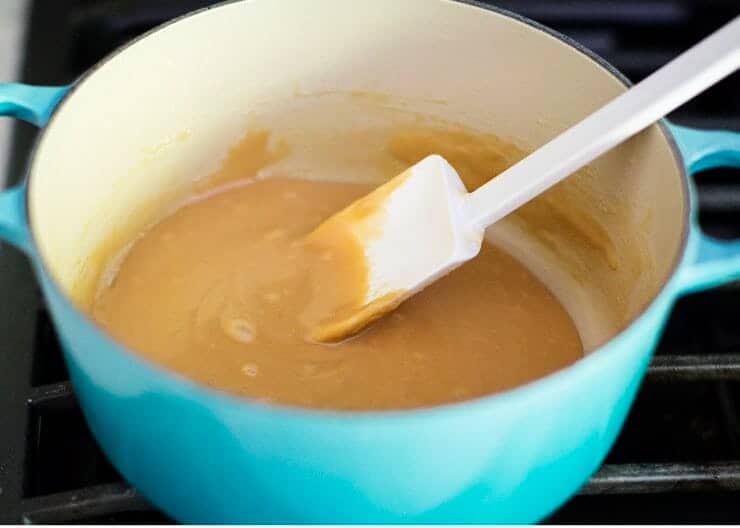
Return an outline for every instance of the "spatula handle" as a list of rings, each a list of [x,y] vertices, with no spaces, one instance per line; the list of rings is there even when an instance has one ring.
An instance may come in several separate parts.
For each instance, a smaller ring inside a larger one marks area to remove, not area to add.
[[[495,222],[596,158],[652,124],[740,67],[740,16],[726,25],[639,83],[552,140],[469,195],[467,204],[475,226],[485,227]]]

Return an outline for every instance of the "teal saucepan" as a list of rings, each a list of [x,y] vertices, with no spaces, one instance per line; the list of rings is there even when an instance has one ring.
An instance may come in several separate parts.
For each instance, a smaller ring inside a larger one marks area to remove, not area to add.
[[[599,251],[581,239],[545,229],[531,235],[513,215],[489,232],[544,279],[574,317],[588,354],[569,367],[513,390],[458,404],[396,412],[325,412],[263,404],[214,391],[155,366],[104,333],[74,304],[72,292],[93,273],[95,248],[129,223],[133,213],[159,197],[187,193],[194,175],[210,171],[250,122],[262,120],[285,132],[318,125],[338,133],[391,114],[325,110],[319,120],[310,113],[339,93],[390,94],[386,97],[359,97],[363,106],[399,104],[395,115],[433,114],[535,148],[625,89],[627,81],[605,62],[564,37],[525,19],[470,3],[435,0],[348,2],[341,0],[256,0],[230,2],[186,16],[149,34],[108,57],[69,88],[0,84],[0,112],[43,127],[31,158],[25,183],[0,194],[0,235],[29,255],[41,284],[63,346],[73,386],[91,430],[114,465],[151,502],[178,520],[197,522],[533,522],[545,517],[577,490],[602,461],[622,425],[673,302],[679,295],[740,277],[740,244],[711,240],[698,229],[696,202],[688,174],[715,166],[740,164],[740,134],[691,130],[662,122],[625,143],[555,189],[570,206],[596,223],[608,250]]]

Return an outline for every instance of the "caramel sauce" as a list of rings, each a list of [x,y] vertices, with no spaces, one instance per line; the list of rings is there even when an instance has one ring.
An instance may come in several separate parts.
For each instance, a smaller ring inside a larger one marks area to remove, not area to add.
[[[360,302],[366,289],[362,255],[351,239],[331,245],[331,252],[305,237],[315,229],[332,229],[321,223],[373,189],[369,184],[302,180],[276,170],[265,177],[264,169],[292,156],[288,145],[268,141],[269,133],[251,131],[231,150],[221,169],[207,178],[200,190],[209,189],[178,208],[140,236],[116,262],[89,303],[93,317],[115,337],[149,359],[204,384],[239,395],[291,405],[338,409],[394,409],[433,405],[472,398],[520,385],[566,366],[582,356],[582,345],[573,321],[551,292],[523,265],[498,248],[485,243],[478,256],[413,297],[355,337],[332,345],[316,343],[337,325],[353,323],[341,317],[347,307]],[[462,131],[410,129],[389,134],[387,150],[377,153],[379,166],[409,166],[433,151],[443,155],[455,166],[471,190],[524,153],[492,136],[474,135]],[[555,221],[599,246],[608,236],[594,228],[554,216]],[[393,298],[381,300],[395,309]]]

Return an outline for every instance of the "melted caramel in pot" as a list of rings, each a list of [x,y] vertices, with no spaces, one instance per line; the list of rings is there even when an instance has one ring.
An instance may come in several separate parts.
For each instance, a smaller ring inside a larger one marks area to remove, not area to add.
[[[480,255],[402,304],[399,308],[354,338],[335,344],[318,344],[310,339],[310,331],[323,316],[366,291],[357,262],[365,262],[349,241],[343,250],[330,252],[306,243],[305,236],[323,221],[372,189],[370,184],[307,181],[283,175],[248,179],[234,186],[235,165],[226,161],[224,180],[233,183],[188,202],[143,234],[129,249],[110,283],[101,289],[90,307],[94,318],[115,337],[149,359],[204,384],[239,395],[291,405],[338,409],[393,409],[433,405],[472,398],[507,389],[553,372],[582,357],[582,346],[574,324],[560,303],[530,271],[503,251],[485,243]],[[396,158],[413,162],[435,138],[410,135],[391,143],[389,150]],[[484,147],[478,153],[481,168],[488,165],[496,152]],[[476,173],[478,166],[469,161],[461,172],[464,176]],[[279,157],[289,155],[283,146]]]

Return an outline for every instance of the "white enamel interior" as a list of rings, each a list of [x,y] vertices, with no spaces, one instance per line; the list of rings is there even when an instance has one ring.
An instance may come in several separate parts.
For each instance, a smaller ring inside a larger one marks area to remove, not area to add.
[[[84,79],[58,110],[40,142],[30,173],[30,212],[32,227],[41,254],[57,281],[68,291],[89,273],[89,256],[102,241],[130,227],[132,212],[164,195],[175,197],[188,193],[194,177],[212,170],[253,119],[274,124],[299,144],[307,125],[339,136],[369,122],[384,123],[393,113],[362,114],[348,108],[333,110],[334,99],[300,95],[356,91],[390,94],[408,111],[429,113],[535,148],[625,89],[618,79],[594,61],[553,36],[507,16],[449,0],[378,0],[358,2],[342,0],[254,0],[227,4],[184,19],[162,29],[126,48]],[[655,126],[592,164],[591,173],[572,177],[562,184],[571,200],[607,230],[616,250],[617,268],[598,258],[587,259],[590,249],[553,243],[552,232],[529,237],[515,221],[503,221],[488,233],[541,275],[574,316],[587,348],[593,349],[633,318],[655,294],[670,272],[681,243],[685,214],[681,175],[668,142]]]

